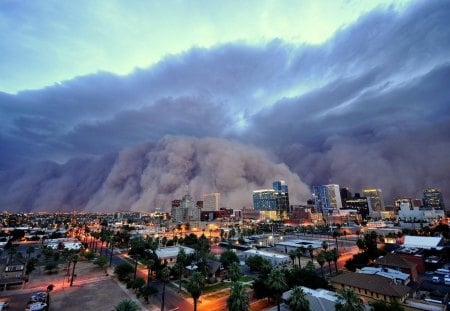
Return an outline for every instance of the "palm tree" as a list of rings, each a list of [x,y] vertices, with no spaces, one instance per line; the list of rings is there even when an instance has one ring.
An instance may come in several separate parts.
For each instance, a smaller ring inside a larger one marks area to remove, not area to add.
[[[72,273],[70,283],[70,287],[74,286],[73,285],[74,276],[76,264],[78,260],[78,255],[74,255],[72,258],[73,265],[72,268]]]
[[[365,309],[359,297],[354,291],[353,289],[349,288],[345,288],[338,294],[340,294],[340,298],[338,300],[335,305],[335,309],[338,311],[364,311]]]
[[[165,299],[165,290],[166,284],[168,280],[170,275],[170,271],[168,267],[164,267],[160,272],[160,278],[163,284],[162,295],[161,307],[161,311],[164,311]]]
[[[333,260],[333,256],[332,251],[326,251],[325,254],[325,258],[329,265],[329,270],[330,276],[332,275],[331,264],[331,263]]]
[[[314,249],[312,245],[308,245],[308,246],[307,248],[310,255],[312,262],[314,258]]]
[[[181,284],[182,274],[184,270],[184,266],[185,266],[187,260],[187,256],[184,249],[180,247],[180,249],[177,255],[176,262],[177,266],[176,270],[177,269],[179,280],[179,291],[181,291]]]
[[[332,234],[334,239],[335,239],[336,245],[336,249],[338,249],[338,238],[340,235],[339,231],[335,230],[334,230]]]
[[[151,280],[151,276],[153,271],[153,265],[155,264],[155,260],[153,259],[146,259],[145,261],[147,268],[147,274],[148,272],[147,279],[147,285],[149,285]]]
[[[338,270],[337,262],[340,256],[340,254],[339,254],[337,249],[336,248],[331,251],[331,255],[335,264],[335,267],[336,272],[337,274]]]
[[[323,241],[322,244],[321,244],[324,251],[327,251],[328,247],[328,243],[325,241]]]
[[[317,261],[321,268],[322,277],[324,278],[324,274],[323,267],[326,261],[325,256],[323,251],[320,251],[318,255],[316,259],[317,259]]]
[[[294,265],[295,264],[295,260],[297,256],[296,253],[296,251],[294,250],[290,250],[288,254],[291,260],[292,260],[292,264]]]
[[[117,311],[136,311],[140,309],[138,305],[133,301],[129,299],[124,299],[126,300],[122,300],[119,304],[115,306],[114,310]]]
[[[302,262],[300,260],[302,257],[303,252],[301,248],[301,247],[297,248],[295,251],[295,255],[297,255],[299,269],[300,268],[301,270],[302,266]]]
[[[291,297],[289,298],[288,303],[289,306],[292,311],[309,311],[310,309],[309,301],[301,287],[298,286],[293,289],[291,293]]]
[[[287,285],[286,281],[285,276],[282,270],[278,269],[273,269],[268,276],[267,283],[267,284],[273,295],[274,296],[277,303],[277,310],[280,311],[280,304],[282,293],[287,289]]]
[[[191,295],[194,301],[194,311],[198,310],[197,309],[197,304],[198,300],[201,295],[204,284],[204,277],[202,273],[198,272],[194,272],[189,280],[189,281],[186,287],[187,290]]]
[[[245,311],[249,310],[250,303],[249,298],[242,283],[240,282],[234,282],[232,286],[230,291],[230,295],[227,299],[227,307],[229,311]]]

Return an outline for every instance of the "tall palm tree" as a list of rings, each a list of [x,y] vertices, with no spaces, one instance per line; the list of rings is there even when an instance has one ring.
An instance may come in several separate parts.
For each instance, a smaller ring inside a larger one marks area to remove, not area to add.
[[[166,283],[168,282],[170,274],[170,271],[168,267],[164,267],[160,272],[160,280],[161,280],[163,284],[162,295],[161,307],[161,311],[164,311],[165,299],[165,291]]]
[[[116,305],[114,309],[116,311],[136,311],[140,309],[138,305],[133,301],[129,299],[124,299],[126,300],[123,300]]]
[[[340,255],[337,249],[336,248],[332,250],[331,253],[335,266],[336,274],[338,271],[338,267],[337,263],[340,256]]]
[[[314,257],[314,247],[312,245],[308,245],[308,246],[307,248],[312,261],[313,261]]]
[[[329,245],[328,244],[326,241],[323,241],[321,245],[324,251],[327,251]]]
[[[198,300],[201,295],[204,284],[204,277],[202,273],[198,272],[194,272],[189,280],[189,281],[186,287],[187,291],[189,292],[192,297],[194,301],[194,311],[197,311],[197,304]]]
[[[151,284],[150,283],[153,270],[153,265],[155,264],[155,260],[150,258],[149,258],[145,260],[145,261],[147,268],[147,274],[148,272],[147,279],[147,285]]]
[[[229,311],[245,311],[249,310],[250,303],[249,298],[242,283],[240,282],[234,282],[230,290],[230,294],[228,298],[227,299],[227,307]]]
[[[280,307],[281,297],[283,293],[287,288],[288,287],[286,281],[285,276],[282,270],[278,269],[273,269],[268,276],[267,280],[267,284],[273,295],[277,303],[277,310],[280,311]]]
[[[317,261],[321,268],[322,277],[324,278],[324,274],[323,267],[326,261],[325,256],[323,251],[320,251],[318,255],[316,259],[317,259]]]
[[[297,256],[296,254],[296,250],[290,250],[288,254],[291,260],[292,260],[292,264],[294,265],[295,264],[295,260]]]
[[[302,250],[299,248],[297,248],[295,252],[296,252],[296,254],[298,261],[299,266],[300,270],[302,268],[301,266],[301,262]]]
[[[72,273],[70,283],[70,287],[74,286],[73,285],[74,276],[76,264],[78,260],[78,255],[74,255],[72,258],[73,265],[72,268]]]
[[[181,291],[181,282],[182,276],[184,269],[185,264],[186,266],[187,256],[184,249],[180,247],[180,249],[177,255],[176,262],[177,266],[176,268],[178,273],[179,281],[179,291]]]
[[[332,234],[334,239],[335,239],[336,245],[336,249],[338,249],[338,239],[340,235],[339,231],[335,230],[334,230]]]
[[[329,271],[331,277],[332,274],[331,265],[331,263],[333,260],[333,256],[332,251],[326,251],[324,255],[325,255],[325,258],[328,263],[329,267]]]
[[[236,262],[234,262],[229,266],[228,271],[228,275],[231,280],[233,283],[239,281],[239,280],[242,275],[242,273],[239,264]]]
[[[335,305],[335,309],[338,311],[364,311],[365,309],[363,305],[360,300],[359,296],[350,288],[345,288],[338,294],[340,294],[340,298],[338,300]]]
[[[291,295],[291,296],[288,301],[288,305],[292,311],[309,311],[310,309],[309,301],[301,287],[297,286],[292,290]]]

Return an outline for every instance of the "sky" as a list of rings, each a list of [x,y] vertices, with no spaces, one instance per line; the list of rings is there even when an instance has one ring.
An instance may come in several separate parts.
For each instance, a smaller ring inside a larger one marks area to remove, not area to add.
[[[269,187],[274,179],[287,179],[294,203],[304,203],[309,198],[312,184],[336,183],[358,193],[366,187],[382,189],[388,202],[397,196],[420,197],[424,188],[437,187],[450,197],[449,169],[450,165],[450,95],[447,90],[450,76],[450,4],[445,1],[118,1],[1,1],[0,6],[0,158],[0,209],[19,210],[105,210],[167,208],[171,199],[182,196],[187,184],[198,200],[204,192],[221,191],[227,205],[235,207],[250,206],[252,190]]]

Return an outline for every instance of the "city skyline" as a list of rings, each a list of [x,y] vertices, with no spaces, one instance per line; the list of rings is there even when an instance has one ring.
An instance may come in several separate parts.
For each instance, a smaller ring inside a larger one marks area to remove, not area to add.
[[[25,3],[6,1],[0,4],[2,47],[0,90],[0,145],[0,207],[13,210],[116,210],[127,205],[132,210],[144,210],[152,206],[170,208],[171,199],[182,196],[187,184],[194,194],[221,192],[223,201],[237,207],[251,204],[251,191],[269,186],[273,180],[282,179],[289,185],[291,202],[307,202],[313,185],[336,184],[358,190],[373,188],[382,189],[386,200],[399,196],[420,197],[425,188],[439,188],[449,202],[450,132],[449,96],[447,86],[450,75],[450,26],[450,5],[445,1],[306,2],[300,1],[209,4],[197,0],[189,4],[167,3],[82,2],[76,7],[70,2]]]

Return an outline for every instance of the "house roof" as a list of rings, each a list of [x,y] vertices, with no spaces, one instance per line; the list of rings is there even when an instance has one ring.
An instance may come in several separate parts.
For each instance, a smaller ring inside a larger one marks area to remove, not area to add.
[[[413,248],[421,248],[426,249],[437,248],[437,249],[441,248],[443,242],[443,238],[441,237],[437,237],[415,236],[408,236],[408,235],[404,237],[404,241],[403,245],[404,247]]]
[[[219,269],[223,269],[222,263],[219,261],[218,261],[207,259],[206,262],[209,274],[215,274]]]
[[[407,286],[394,284],[394,282],[384,277],[377,275],[372,275],[368,274],[358,273],[349,272],[335,276],[336,277],[331,278],[331,282],[335,283],[363,289],[368,290],[372,292],[392,297],[403,297],[410,292],[410,288]]]
[[[384,256],[380,258],[377,259],[376,264],[378,264],[382,266],[395,267],[409,269],[414,269],[418,265],[416,264],[411,262],[398,255],[390,253],[389,253]]]

